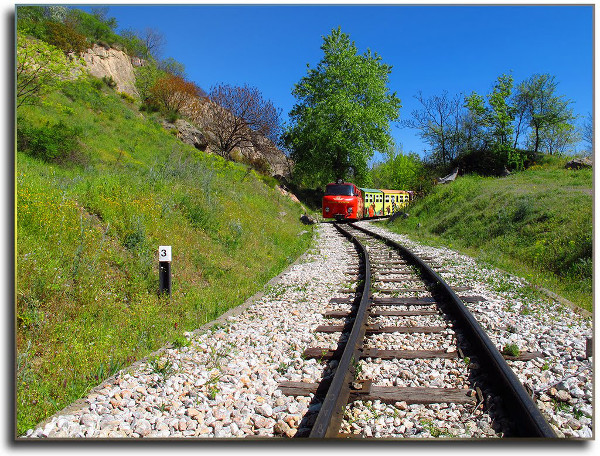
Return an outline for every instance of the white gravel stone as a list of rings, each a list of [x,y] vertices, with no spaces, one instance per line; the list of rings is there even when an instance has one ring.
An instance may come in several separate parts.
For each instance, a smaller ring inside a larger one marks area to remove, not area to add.
[[[186,334],[192,344],[180,349],[163,349],[161,359],[171,361],[174,373],[164,380],[146,362],[125,370],[90,393],[76,411],[52,417],[44,426],[28,430],[24,438],[76,437],[95,438],[243,438],[249,436],[293,436],[308,411],[317,412],[321,403],[312,403],[312,396],[285,397],[277,387],[281,381],[317,382],[334,371],[336,365],[305,358],[301,355],[307,347],[337,347],[341,334],[318,334],[313,331],[320,324],[332,324],[321,315],[325,309],[348,309],[347,305],[329,305],[329,298],[347,296],[338,292],[341,288],[356,287],[356,281],[345,274],[349,264],[358,262],[356,252],[331,224],[319,224],[316,244],[274,284],[266,288],[264,294],[240,313],[232,315],[209,328]],[[553,302],[533,300],[525,291],[525,281],[476,263],[473,259],[449,250],[419,245],[403,236],[390,233],[377,224],[362,222],[428,257],[450,272],[442,274],[451,285],[468,285],[474,289],[466,294],[485,296],[486,301],[467,305],[500,349],[508,342],[518,344],[521,349],[545,352],[545,358],[529,362],[511,362],[511,368],[536,391],[553,399],[552,389],[561,381],[571,401],[558,412],[551,401],[539,401],[557,431],[567,437],[588,438],[592,436],[592,402],[591,361],[585,359],[585,338],[592,335],[591,322]],[[492,429],[490,415],[472,406],[441,405],[437,407],[357,401],[347,407],[342,431],[378,438],[481,438],[498,437]],[[462,387],[471,373],[462,360],[360,360],[362,379],[371,378],[376,385]],[[376,334],[369,337],[368,345],[392,349],[455,349],[456,343],[453,330],[439,334],[414,334],[404,337],[394,334]],[[445,325],[442,316],[435,315],[416,318],[417,325]],[[382,317],[371,322],[385,325],[404,325],[408,320],[396,317]],[[382,288],[400,288],[393,285],[382,284]],[[412,296],[430,296],[421,292]]]

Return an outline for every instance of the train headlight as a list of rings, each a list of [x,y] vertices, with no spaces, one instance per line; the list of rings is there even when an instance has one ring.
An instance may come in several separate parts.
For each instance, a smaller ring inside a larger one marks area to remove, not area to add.
[[[348,213],[352,213],[353,209],[352,207],[349,207],[347,210]]]
[[[328,212],[326,213],[330,212],[330,208],[329,207],[325,207],[325,212]]]

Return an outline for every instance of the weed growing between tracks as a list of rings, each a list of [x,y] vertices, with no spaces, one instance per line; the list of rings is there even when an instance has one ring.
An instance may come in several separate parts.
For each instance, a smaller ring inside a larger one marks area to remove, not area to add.
[[[311,228],[299,224],[300,208],[243,166],[204,153],[179,142],[153,119],[144,117],[107,87],[99,91],[83,82],[70,84],[68,92],[51,94],[43,106],[20,109],[20,122],[41,126],[49,119],[79,130],[79,147],[89,158],[82,164],[49,163],[24,151],[17,151],[16,186],[17,233],[16,273],[17,429],[18,435],[80,397],[104,379],[169,342],[183,343],[182,332],[195,329],[244,301],[288,265],[311,244]],[[173,251],[172,276],[173,298],[158,298],[157,246],[171,244]]]

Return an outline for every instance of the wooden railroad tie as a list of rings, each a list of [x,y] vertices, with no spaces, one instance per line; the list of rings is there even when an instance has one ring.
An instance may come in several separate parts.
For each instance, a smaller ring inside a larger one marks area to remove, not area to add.
[[[374,305],[429,305],[436,304],[437,300],[432,297],[418,297],[420,298],[412,297],[389,297],[374,297],[372,300]],[[485,297],[479,296],[461,296],[459,297],[463,302],[472,303],[486,301]]]
[[[373,297],[372,300],[372,305],[380,306],[393,305],[432,305],[437,303],[436,299],[432,297],[420,297],[422,298],[414,297]]]
[[[403,288],[389,289],[377,287],[372,287],[373,291],[381,293],[410,293],[423,292],[427,292],[430,291],[425,288]]]
[[[383,316],[411,316],[434,315],[438,314],[438,310],[374,310],[369,312],[370,316],[374,317]],[[353,315],[352,311],[336,310],[328,310],[322,315],[327,318],[342,318],[349,317]]]
[[[451,287],[454,292],[459,292],[472,290],[472,287],[468,286],[457,286],[455,287]]]
[[[404,261],[378,261],[377,264],[380,265],[405,265],[409,264],[408,262]]]
[[[442,333],[446,328],[442,326],[413,327],[407,326],[389,326],[385,327],[378,324],[373,325],[368,325],[366,329],[366,334],[395,333],[403,333],[407,334],[418,333],[424,333],[428,334],[433,333]],[[352,326],[353,322],[345,325],[320,325],[315,330],[316,332],[331,333],[348,331]]]
[[[371,348],[363,348],[360,352],[360,358],[377,358],[386,360],[399,359],[453,359],[458,357],[457,352],[448,352],[441,350],[386,350]],[[339,359],[343,353],[341,348],[333,350],[319,347],[307,348],[302,355],[306,358],[324,360]]]
[[[360,388],[351,388],[349,401],[357,400],[370,401],[378,400],[390,404],[403,401],[409,404],[457,403],[463,404],[476,403],[476,397],[474,391],[469,389],[451,388],[407,387],[398,387],[380,386],[372,385],[369,380],[361,382],[355,382],[360,384]],[[284,394],[292,396],[308,396],[315,393],[319,387],[319,383],[291,382],[282,382],[277,386]]]
[[[539,352],[522,352],[518,355],[517,356],[513,356],[501,353],[501,354],[505,360],[518,361],[529,361],[536,358],[541,358],[543,357],[543,353],[538,351]]]
[[[409,277],[399,278],[378,278],[374,280],[376,280],[383,283],[396,283],[413,282],[417,282],[420,280],[415,276],[407,276]]]
[[[380,276],[387,275],[409,275],[414,274],[414,271],[406,270],[375,270],[375,273]]]
[[[376,306],[424,306],[435,305],[438,301],[432,297],[373,297],[371,305]],[[329,302],[331,304],[346,304],[350,305],[355,302],[355,298],[342,297],[338,298],[331,298]],[[460,296],[460,298],[463,302],[472,303],[487,301],[483,296]]]
[[[396,350],[369,348],[363,348],[360,352],[359,358],[377,358],[385,360],[400,359],[455,359],[461,356],[459,351],[449,352],[442,350]],[[339,359],[343,353],[343,348],[338,348],[334,350],[320,347],[312,347],[307,349],[303,352],[303,356],[308,359],[328,360]],[[530,361],[530,360],[543,357],[542,352],[521,352],[518,356],[514,356],[502,354],[503,358],[507,360],[518,361]]]

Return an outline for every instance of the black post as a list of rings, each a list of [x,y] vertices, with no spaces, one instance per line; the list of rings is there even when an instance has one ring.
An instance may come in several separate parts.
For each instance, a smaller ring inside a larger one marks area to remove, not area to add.
[[[159,293],[162,295],[166,293],[171,298],[171,262],[161,261],[159,263]]]
[[[168,294],[169,298],[171,297],[171,246],[159,246],[159,295]]]

